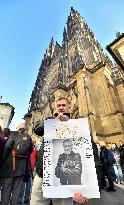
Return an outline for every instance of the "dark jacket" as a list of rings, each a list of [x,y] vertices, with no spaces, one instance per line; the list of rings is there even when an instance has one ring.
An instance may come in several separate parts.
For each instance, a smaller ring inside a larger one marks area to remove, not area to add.
[[[93,140],[92,138],[91,140],[92,146],[94,158],[95,166],[96,167],[100,165],[100,160],[98,154],[98,149],[96,144]]]
[[[43,160],[44,148],[44,144],[43,142],[37,154],[36,163],[36,173],[39,177],[43,178]],[[39,123],[37,124],[36,125],[33,131],[34,131],[35,134],[41,137],[44,135],[44,123],[43,122],[41,123],[37,122]]]
[[[61,178],[62,175],[63,177],[63,173],[61,169],[62,164],[66,164],[65,166],[69,171],[70,169],[70,172],[66,174],[70,175],[69,174],[74,176],[79,175],[81,175],[82,171],[82,168],[81,157],[79,153],[74,153],[72,150],[70,154],[64,154],[66,153],[60,154],[57,165],[55,171],[56,177]]]
[[[102,168],[98,154],[98,149],[96,144],[93,140],[92,138],[91,140],[92,146],[94,158],[95,165],[97,177],[99,189],[99,191],[102,191],[102,184],[101,180],[102,174]]]
[[[116,162],[114,157],[113,153],[104,146],[101,147],[100,157],[101,163],[104,165],[102,166],[108,167],[112,167],[115,162]]]
[[[0,168],[2,166],[3,158],[4,149],[6,141],[5,143],[5,141],[1,136],[0,139]]]
[[[119,147],[120,157],[121,166],[122,164],[124,167],[124,143],[123,145]]]
[[[65,154],[67,153],[60,154],[57,165],[55,169],[55,174],[57,178],[60,178],[60,181],[61,185],[80,185],[81,183],[81,178],[82,168],[81,157],[79,153],[76,153],[72,151],[71,150],[70,154]],[[62,170],[62,166],[64,165],[65,171]]]
[[[5,146],[4,153],[4,161],[0,170],[0,176],[5,177],[10,177],[23,176],[25,175],[26,167],[27,157],[15,157],[15,171],[13,168],[13,161],[12,150],[17,136],[18,138],[18,133],[14,134],[10,135],[10,136]],[[24,133],[23,135],[25,142],[28,147],[29,151],[28,153],[30,154],[32,150],[32,146],[33,148],[31,137],[27,134]]]
[[[39,177],[43,178],[43,158],[44,148],[43,144],[42,144],[37,154],[36,163],[36,173]]]

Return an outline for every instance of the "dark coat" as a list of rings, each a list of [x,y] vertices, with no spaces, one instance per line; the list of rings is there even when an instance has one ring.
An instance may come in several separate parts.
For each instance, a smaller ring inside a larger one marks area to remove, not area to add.
[[[24,176],[25,174],[26,168],[26,164],[28,156],[26,157],[15,157],[15,170],[13,170],[13,162],[12,151],[14,144],[15,141],[18,134],[17,132],[16,134],[14,134],[10,135],[10,136],[5,146],[4,153],[4,161],[0,170],[0,176],[3,177],[9,177]],[[29,145],[29,154],[31,153],[33,145],[32,142],[31,137],[27,134],[24,133],[23,136],[26,144]]]
[[[115,160],[113,153],[112,154],[111,150],[109,150],[104,146],[101,147],[100,157],[101,163],[104,165],[102,166],[108,167],[112,167],[113,165],[113,163],[114,165],[116,161]]]
[[[106,163],[108,155],[108,151],[106,147],[104,146],[101,147],[100,156],[100,160],[102,164],[102,165],[107,166]]]
[[[1,137],[0,138],[0,168],[2,166],[3,160],[3,156],[5,144],[6,143],[4,139]]]
[[[57,165],[55,170],[55,174],[57,178],[60,178],[60,183],[63,185],[69,184],[73,185],[77,185],[81,184],[81,176],[82,170],[81,157],[79,153],[74,153],[72,150],[70,154],[64,154],[66,153],[60,154]],[[65,170],[67,171],[63,172],[61,167],[64,165]]]
[[[98,149],[96,144],[93,140],[92,138],[91,140],[92,146],[94,158],[95,166],[96,167],[100,165],[100,160],[98,154]]]
[[[119,147],[120,157],[121,166],[122,165],[124,165],[124,143],[123,145]]]
[[[42,144],[37,154],[36,163],[36,175],[37,173],[39,177],[43,178],[43,158],[44,148],[43,144]]]
[[[100,192],[102,189],[102,184],[101,180],[102,174],[102,168],[98,154],[98,149],[96,144],[93,140],[92,138],[91,140],[92,146],[94,158],[95,165],[97,177],[99,189]]]

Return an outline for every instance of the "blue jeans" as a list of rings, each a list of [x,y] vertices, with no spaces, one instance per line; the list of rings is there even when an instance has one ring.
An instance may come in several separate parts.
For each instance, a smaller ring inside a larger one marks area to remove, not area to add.
[[[26,201],[30,200],[30,196],[31,186],[31,179],[32,181],[31,176],[28,181],[29,182],[23,182],[20,193],[19,198],[19,202],[23,202],[23,198],[25,202]]]
[[[118,164],[116,164],[112,167],[114,167],[115,174],[117,178],[118,181],[122,182],[123,180],[123,176],[121,166]]]
[[[123,176],[123,183],[124,181],[124,165],[121,165],[122,172]]]

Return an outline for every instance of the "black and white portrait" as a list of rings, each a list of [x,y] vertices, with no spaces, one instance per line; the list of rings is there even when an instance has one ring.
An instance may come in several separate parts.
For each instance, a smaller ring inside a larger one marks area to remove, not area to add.
[[[79,193],[80,192],[84,193],[90,198],[96,197],[95,198],[99,197],[99,191],[93,154],[91,139],[89,130],[88,119],[78,118],[80,119],[71,119],[66,122],[62,122],[58,120],[49,119],[51,120],[46,120],[45,124],[44,141],[44,147],[43,180],[43,191],[44,197],[49,198],[61,198],[64,196],[65,198],[72,197],[77,189]]]
[[[79,147],[75,146],[75,141],[76,140],[68,138],[70,139],[58,140],[53,140],[53,151],[57,152],[56,156],[54,156],[53,162],[54,166],[53,170],[55,170],[55,174],[54,178],[53,183],[55,186],[66,185],[80,185],[82,184],[81,180],[82,170],[82,161]]]

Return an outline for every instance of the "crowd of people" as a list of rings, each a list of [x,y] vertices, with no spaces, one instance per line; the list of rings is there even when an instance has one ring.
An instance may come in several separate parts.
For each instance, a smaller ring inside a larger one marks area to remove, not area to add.
[[[12,132],[7,128],[2,130],[0,126],[0,178],[1,200],[1,205],[9,205],[7,204],[16,205],[20,204],[41,205],[67,205],[91,203],[84,194],[76,192],[73,198],[61,199],[52,199],[44,198],[43,195],[42,185],[43,181],[43,156],[44,150],[43,141],[44,129],[44,125],[45,124],[41,123],[35,126],[33,135],[29,136],[27,127],[25,122],[17,126],[17,131]],[[116,143],[112,143],[95,140],[91,139],[92,144],[95,164],[99,188],[102,197],[102,190],[109,192],[116,192],[115,184],[120,184],[124,185],[124,145],[123,141],[119,141],[118,148]],[[55,115],[59,120],[64,121],[69,120],[70,106],[68,99],[64,98],[59,98],[56,102],[56,109],[57,113]],[[61,162],[63,158],[67,159],[68,152],[67,147],[68,146],[72,147],[72,143],[66,140],[63,145],[66,151],[64,155],[62,155],[58,162],[56,170],[56,174],[60,179],[60,172],[66,174],[65,167],[61,166]],[[73,154],[72,150],[68,153],[72,155],[68,159],[68,164],[70,160],[75,157],[80,163],[80,156]],[[95,205],[100,204],[100,201],[95,200],[90,204]],[[38,135],[43,143],[38,144]],[[64,182],[64,184],[70,183],[73,184],[73,176],[70,182]]]
[[[106,143],[102,141],[98,142],[98,141],[96,142],[99,152],[99,156],[101,168],[101,188],[104,189],[107,187],[106,180],[105,180],[107,177],[109,185],[109,186],[107,189],[107,191],[116,191],[114,187],[114,184],[124,184],[124,168],[123,170],[124,164],[124,143],[121,141],[119,141],[119,147],[117,147],[116,143],[112,143],[108,142]],[[106,175],[106,178],[105,177]]]

